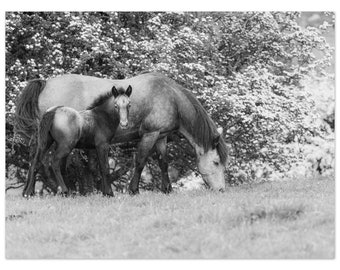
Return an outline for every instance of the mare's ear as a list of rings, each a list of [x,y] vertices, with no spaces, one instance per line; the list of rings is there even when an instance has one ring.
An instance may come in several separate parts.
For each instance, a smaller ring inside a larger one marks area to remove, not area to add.
[[[220,138],[220,136],[221,136],[223,132],[223,128],[222,127],[218,127],[217,129],[218,135],[217,134],[215,138],[214,136],[213,142],[213,146],[212,144],[213,149],[214,149],[218,146]]]
[[[125,93],[129,98],[131,94],[132,93],[132,89],[131,85],[129,85]]]
[[[113,86],[111,90],[114,97],[116,98],[119,94],[119,93],[115,86]]]
[[[213,140],[212,149],[214,149],[218,146],[220,138],[220,135],[217,135]]]

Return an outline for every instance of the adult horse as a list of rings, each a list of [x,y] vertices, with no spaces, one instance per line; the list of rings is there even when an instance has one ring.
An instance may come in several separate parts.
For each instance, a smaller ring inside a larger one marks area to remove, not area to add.
[[[37,123],[42,115],[49,107],[61,105],[73,108],[80,111],[86,109],[98,96],[103,94],[113,86],[126,89],[130,84],[134,90],[130,98],[132,106],[129,113],[129,126],[126,130],[118,127],[112,143],[125,142],[133,140],[139,140],[135,164],[135,169],[129,185],[129,193],[134,194],[139,192],[138,186],[142,171],[151,152],[155,149],[159,155],[159,163],[162,173],[162,191],[166,193],[171,191],[171,184],[169,180],[166,144],[168,135],[174,131],[179,131],[195,149],[198,169],[207,185],[214,190],[225,191],[225,185],[224,173],[227,157],[227,148],[221,133],[193,94],[168,77],[158,73],[145,73],[132,78],[121,80],[112,80],[80,75],[70,74],[46,80],[34,80],[28,83],[17,102],[16,120],[16,131],[29,139],[36,129]]]

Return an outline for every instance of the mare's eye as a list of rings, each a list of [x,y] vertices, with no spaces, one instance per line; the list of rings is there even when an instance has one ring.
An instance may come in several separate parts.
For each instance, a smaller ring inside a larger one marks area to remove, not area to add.
[[[213,162],[215,166],[218,166],[219,164],[219,162],[215,161]]]

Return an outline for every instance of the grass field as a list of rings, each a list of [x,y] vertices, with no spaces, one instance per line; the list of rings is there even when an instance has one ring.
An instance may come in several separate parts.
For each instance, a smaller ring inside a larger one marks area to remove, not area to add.
[[[21,198],[20,194],[13,192],[6,195],[6,259],[31,258],[145,258],[164,258],[173,259],[212,258],[216,259],[227,258],[247,259],[292,258],[305,259],[309,258],[330,259],[335,257],[335,181],[331,178],[295,180],[230,187],[226,193],[222,194],[205,190],[197,191],[175,192],[169,195],[152,192],[146,192],[134,197],[116,193],[116,198],[105,198],[99,195],[84,197],[66,198],[55,196],[47,196],[28,200]]]

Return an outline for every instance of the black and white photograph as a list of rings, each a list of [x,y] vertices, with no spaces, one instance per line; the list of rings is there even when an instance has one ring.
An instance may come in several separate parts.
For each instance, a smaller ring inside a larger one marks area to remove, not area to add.
[[[4,243],[5,260],[87,259],[132,260],[138,259],[199,260],[335,259],[335,37],[335,10],[305,11],[181,11],[177,9],[153,11],[100,11],[100,5],[96,11],[29,11],[5,10],[5,134]]]

